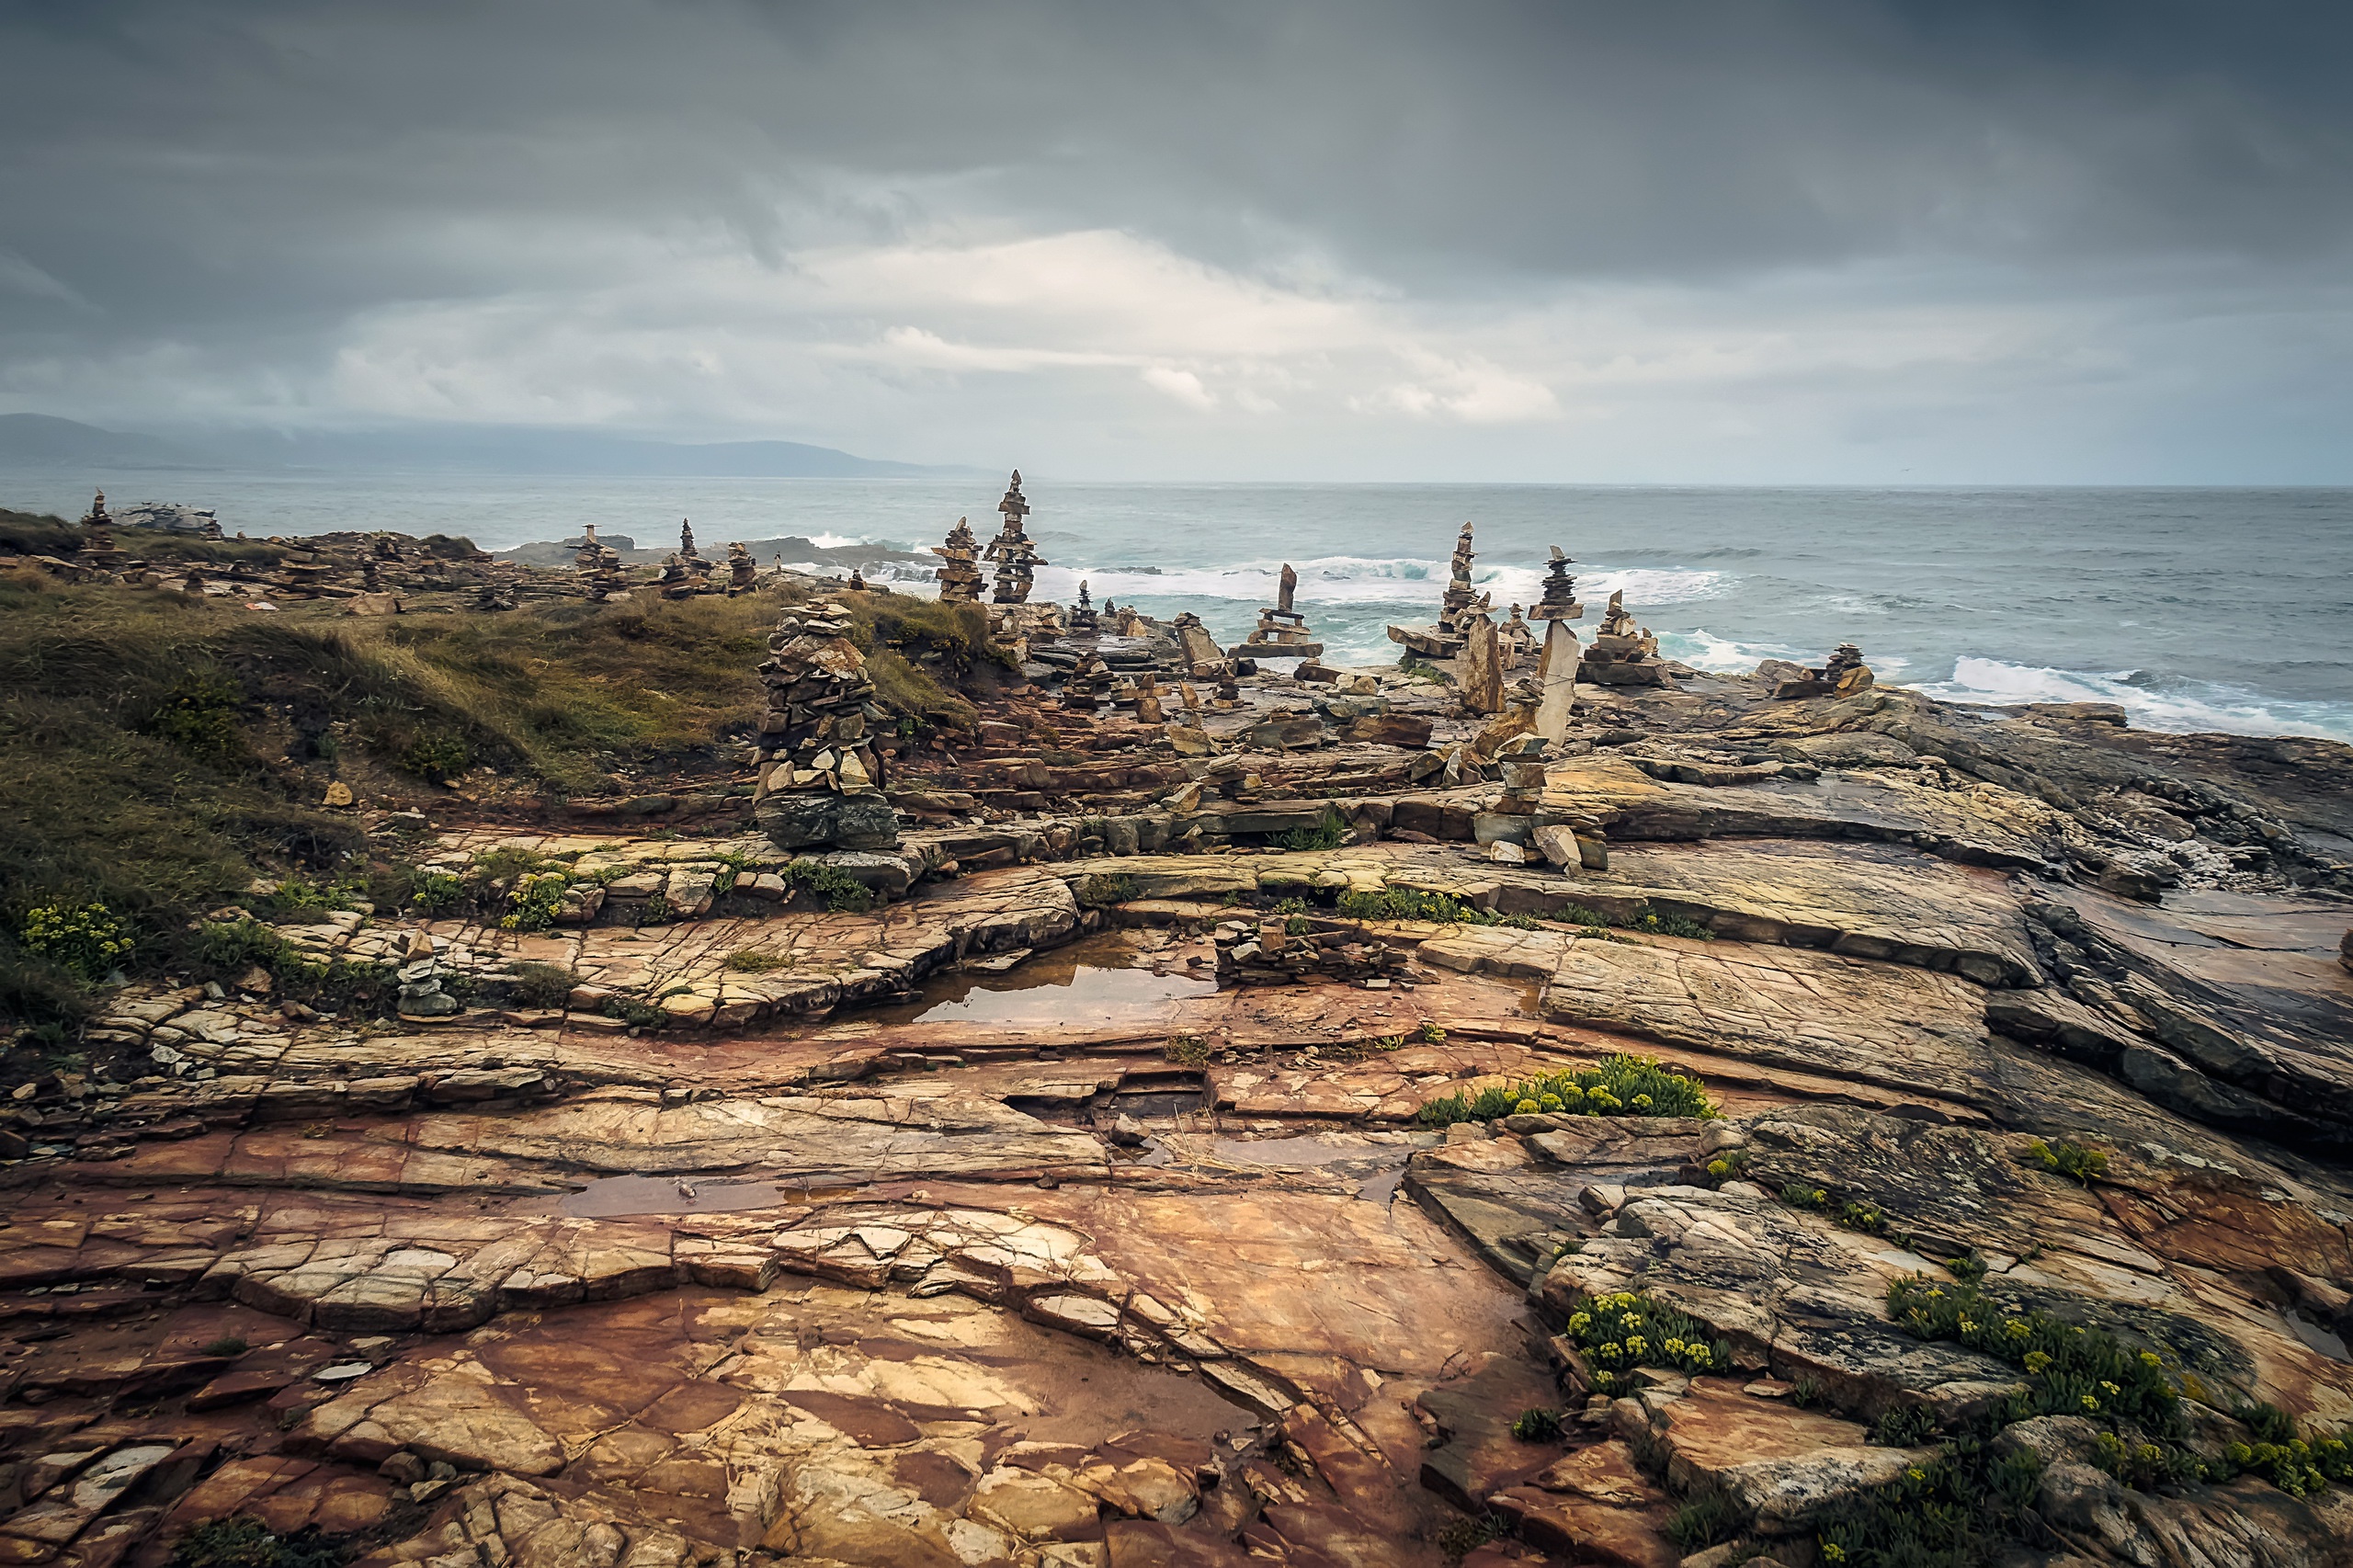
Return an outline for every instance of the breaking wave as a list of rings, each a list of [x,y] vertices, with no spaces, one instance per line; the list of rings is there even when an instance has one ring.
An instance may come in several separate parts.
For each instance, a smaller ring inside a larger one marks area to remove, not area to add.
[[[1962,656],[1949,680],[1918,686],[1919,691],[1943,700],[2004,706],[2031,703],[2096,701],[2120,705],[2135,727],[2171,732],[2221,732],[2245,734],[2302,735],[2353,742],[2353,703],[2281,699],[2223,685],[2154,676],[2137,670],[2087,672],[2021,665],[1984,657]]]

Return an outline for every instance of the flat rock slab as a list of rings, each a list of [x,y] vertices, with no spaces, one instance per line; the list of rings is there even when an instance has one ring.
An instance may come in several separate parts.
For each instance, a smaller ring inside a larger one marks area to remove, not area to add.
[[[2058,814],[2038,801],[1990,784],[1950,792],[1859,774],[1832,771],[1813,781],[1772,779],[1751,785],[1710,787],[1655,779],[1624,756],[1597,753],[1549,766],[1540,810],[1599,823],[1612,841],[1687,840],[1731,836],[1799,838],[1851,837],[1907,842],[1944,858],[1999,868],[2039,867],[2057,850]]]
[[[1988,985],[2036,984],[2041,981],[2016,893],[1999,873],[1953,864],[1900,846],[1854,842],[1732,840],[1687,845],[1635,845],[1614,847],[1608,871],[1576,873],[1572,892],[1653,906],[1699,918],[1724,937],[1827,949],[1838,953],[1952,971]]]

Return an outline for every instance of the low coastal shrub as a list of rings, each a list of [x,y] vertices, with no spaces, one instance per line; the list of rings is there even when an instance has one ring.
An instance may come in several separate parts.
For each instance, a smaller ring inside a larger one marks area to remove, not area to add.
[[[40,905],[26,913],[17,937],[26,949],[52,962],[87,983],[97,983],[117,969],[135,945],[128,926],[102,903]]]
[[[2094,1179],[2106,1176],[2110,1157],[2108,1151],[2062,1139],[2055,1145],[2040,1141],[2031,1143],[2027,1150],[2027,1158],[2041,1169],[2073,1178],[2087,1187]]]
[[[1466,1121],[1488,1122],[1513,1114],[1717,1118],[1721,1114],[1707,1097],[1699,1079],[1668,1071],[1652,1058],[1613,1053],[1595,1067],[1569,1070],[1485,1089],[1474,1096],[1459,1092],[1426,1104],[1417,1115],[1422,1126],[1441,1127]]]
[[[1604,1393],[1616,1393],[1637,1367],[1659,1367],[1688,1373],[1723,1372],[1733,1368],[1729,1342],[1709,1337],[1703,1324],[1643,1293],[1620,1292],[1588,1297],[1573,1308],[1563,1331],[1592,1369],[1596,1389]]]
[[[1095,873],[1081,877],[1072,883],[1074,897],[1083,907],[1100,908],[1132,901],[1138,894],[1138,885],[1132,874],[1121,873]]]
[[[529,1006],[542,1008],[562,1006],[568,1001],[574,985],[574,974],[561,966],[543,962],[529,962],[514,966],[512,989],[516,999]]]

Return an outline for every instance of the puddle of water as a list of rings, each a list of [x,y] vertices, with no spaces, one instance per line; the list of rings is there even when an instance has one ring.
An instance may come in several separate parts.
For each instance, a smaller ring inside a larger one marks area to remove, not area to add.
[[[869,1016],[880,1023],[960,1023],[982,1025],[1046,1023],[1112,1026],[1154,1021],[1173,1001],[1213,994],[1217,986],[1213,974],[1199,979],[1178,969],[1162,976],[1134,963],[1142,956],[1123,936],[1114,933],[1086,938],[1063,949],[1031,958],[1008,974],[973,973],[942,975],[924,984],[918,1003],[876,1009]]]
[[[561,1200],[560,1212],[574,1217],[608,1218],[653,1214],[718,1212],[795,1205],[847,1195],[856,1189],[848,1187],[794,1187],[770,1182],[721,1182],[676,1177],[629,1175],[599,1178]]]
[[[1222,1138],[1213,1141],[1212,1150],[1222,1159],[1291,1168],[1310,1168],[1344,1164],[1374,1164],[1379,1167],[1358,1186],[1357,1197],[1386,1206],[1402,1181],[1411,1147],[1399,1147],[1328,1144],[1311,1135],[1254,1141]]]

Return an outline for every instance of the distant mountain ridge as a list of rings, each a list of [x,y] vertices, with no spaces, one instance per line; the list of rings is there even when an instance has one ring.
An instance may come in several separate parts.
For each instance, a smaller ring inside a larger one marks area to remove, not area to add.
[[[0,467],[108,469],[198,469],[244,468],[347,471],[418,471],[518,474],[767,478],[939,477],[980,471],[863,459],[834,449],[787,441],[676,443],[617,437],[592,431],[505,426],[426,426],[358,432],[227,431],[182,441],[114,431],[42,415],[0,415]]]
[[[112,431],[61,418],[33,414],[0,415],[0,465],[31,468],[172,469],[218,467],[218,460],[178,444],[150,436]]]

